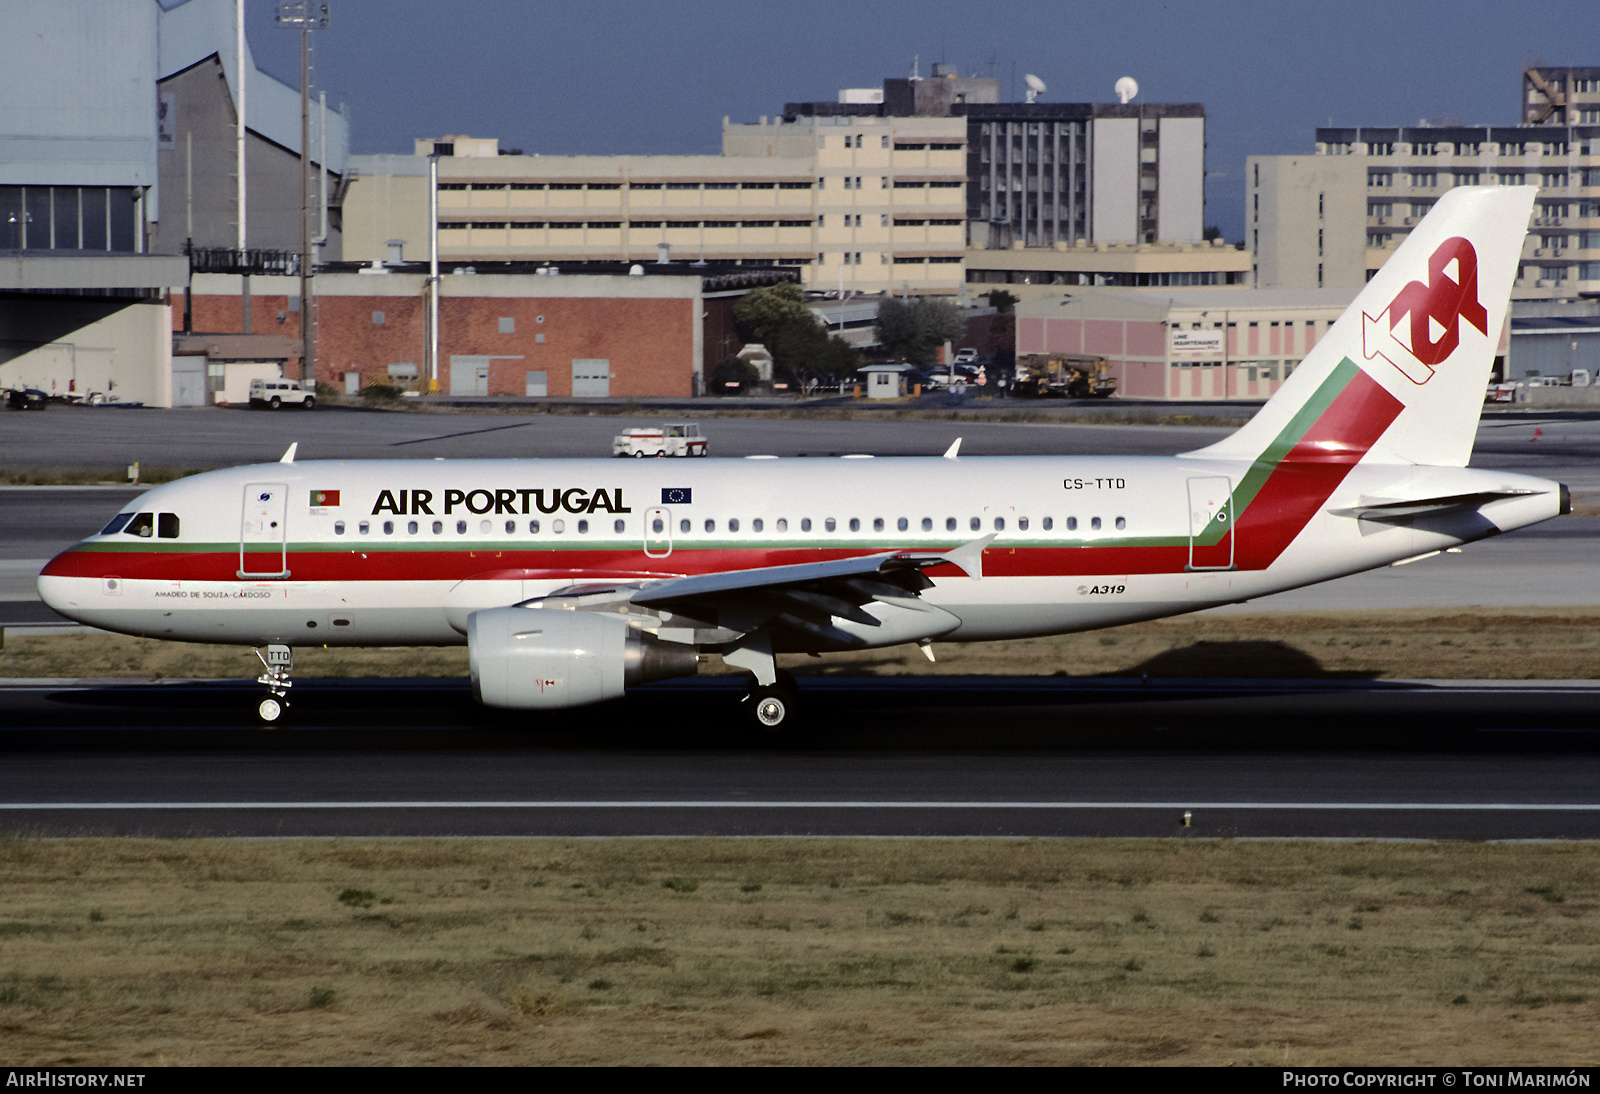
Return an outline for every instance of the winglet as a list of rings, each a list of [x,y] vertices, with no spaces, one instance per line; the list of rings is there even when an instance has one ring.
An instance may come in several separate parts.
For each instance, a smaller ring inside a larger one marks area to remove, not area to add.
[[[992,533],[943,554],[943,558],[949,563],[956,566],[974,580],[982,580],[982,553],[997,537],[997,533]]]
[[[293,442],[288,448],[278,462],[287,464],[295,462],[295,458],[298,442]]]
[[[954,460],[958,458],[958,452],[963,438],[958,437],[943,454],[943,458]]]

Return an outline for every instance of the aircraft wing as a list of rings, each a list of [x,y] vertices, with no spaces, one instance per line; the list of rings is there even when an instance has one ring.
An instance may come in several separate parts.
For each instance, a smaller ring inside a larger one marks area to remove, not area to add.
[[[834,616],[867,627],[879,628],[881,620],[862,607],[873,602],[932,612],[938,609],[918,604],[918,595],[933,583],[922,571],[951,564],[975,580],[981,578],[981,553],[996,537],[990,535],[947,552],[893,551],[829,561],[688,576],[650,583],[631,596],[632,604],[705,620],[734,631],[749,632],[770,625],[852,645],[854,640],[832,624]]]

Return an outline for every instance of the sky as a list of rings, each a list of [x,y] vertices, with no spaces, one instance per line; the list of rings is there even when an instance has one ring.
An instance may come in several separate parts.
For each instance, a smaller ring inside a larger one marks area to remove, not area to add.
[[[530,0],[330,0],[331,27],[315,34],[312,86],[348,110],[352,153],[411,152],[413,138],[450,134],[500,138],[500,146],[545,154],[717,154],[724,115],[742,123],[780,114],[785,101],[835,100],[841,87],[872,87],[943,60],[964,75],[998,76],[1005,101],[1021,101],[1025,74],[1036,74],[1049,86],[1041,102],[1111,102],[1118,77],[1134,76],[1144,102],[1201,102],[1207,110],[1207,220],[1232,240],[1243,238],[1245,156],[1312,152],[1317,125],[1414,125],[1425,119],[1472,125],[1515,125],[1524,64],[1600,65],[1600,11],[1592,0],[1326,0],[1194,0],[1089,0],[812,0],[807,4],[766,0],[587,0],[583,3]],[[258,66],[292,86],[299,84],[299,34],[273,23],[277,0],[245,0],[247,33]]]

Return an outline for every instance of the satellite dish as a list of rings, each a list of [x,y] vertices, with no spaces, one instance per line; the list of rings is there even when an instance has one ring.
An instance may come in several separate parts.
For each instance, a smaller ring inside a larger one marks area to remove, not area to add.
[[[1120,103],[1125,104],[1132,100],[1138,94],[1139,88],[1135,79],[1131,77],[1122,77],[1116,83],[1114,89]]]
[[[1043,94],[1047,89],[1045,82],[1036,75],[1029,74],[1024,77],[1028,89],[1025,102],[1032,103],[1038,95]]]

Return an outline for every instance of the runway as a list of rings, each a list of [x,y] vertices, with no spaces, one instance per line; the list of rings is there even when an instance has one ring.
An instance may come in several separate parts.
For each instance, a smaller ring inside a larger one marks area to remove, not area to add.
[[[309,682],[299,691],[294,727],[262,732],[246,722],[250,689],[236,684],[94,685],[8,682],[0,691],[0,830],[46,835],[281,836],[731,836],[1036,837],[1090,836],[1443,839],[1600,839],[1600,685],[987,679],[803,681],[809,729],[782,740],[753,740],[735,727],[736,680],[711,678],[650,687],[624,701],[553,717],[501,716],[475,709],[461,684],[407,681]]]

